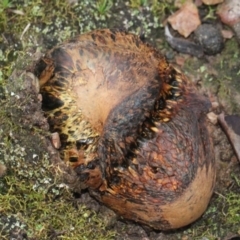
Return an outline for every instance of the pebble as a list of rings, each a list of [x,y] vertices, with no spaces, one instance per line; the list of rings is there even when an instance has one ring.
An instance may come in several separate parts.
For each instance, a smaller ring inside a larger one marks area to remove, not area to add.
[[[224,41],[221,30],[215,25],[211,24],[203,24],[199,26],[194,33],[195,33],[195,36],[199,42],[203,49],[204,53],[205,53],[208,55],[214,55],[218,53],[220,53],[224,46]]]
[[[213,112],[209,112],[207,115],[207,117],[212,124],[216,125],[218,122],[218,116]]]
[[[53,146],[57,149],[59,149],[61,146],[60,138],[58,133],[56,132],[52,133],[51,136],[52,138],[51,139]]]

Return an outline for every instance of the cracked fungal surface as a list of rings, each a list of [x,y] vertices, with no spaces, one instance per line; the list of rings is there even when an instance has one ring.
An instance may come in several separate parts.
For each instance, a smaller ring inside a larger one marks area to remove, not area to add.
[[[123,217],[149,226],[153,228],[165,230],[179,228],[192,222],[201,216],[205,210],[212,194],[215,181],[215,165],[212,142],[208,132],[205,115],[210,107],[209,101],[198,93],[185,76],[177,69],[170,65],[162,55],[138,36],[119,30],[102,29],[81,35],[50,50],[36,65],[34,73],[39,79],[41,93],[43,98],[42,107],[49,122],[51,131],[59,132],[62,145],[60,150],[62,158],[74,169],[80,180],[82,189],[88,188],[91,195]]]

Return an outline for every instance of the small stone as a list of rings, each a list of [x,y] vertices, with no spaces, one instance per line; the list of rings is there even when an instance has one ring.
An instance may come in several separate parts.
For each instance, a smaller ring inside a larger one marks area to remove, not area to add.
[[[62,146],[61,145],[59,134],[56,132],[55,132],[51,134],[52,138],[51,141],[52,139],[52,143],[55,148],[58,149]]]
[[[222,4],[218,6],[217,13],[223,23],[231,27],[233,30],[237,38],[239,45],[240,43],[240,7],[239,0],[227,0],[222,3]]]
[[[222,36],[226,39],[231,39],[232,38],[234,34],[231,30],[226,30],[224,29],[220,32],[222,32]]]
[[[203,50],[206,54],[210,55],[214,55],[218,53],[220,53],[224,46],[223,36],[222,35],[221,30],[216,27],[215,25],[209,24],[203,24],[199,26],[195,32],[195,35],[197,39],[203,48]]]
[[[25,79],[25,84],[29,84],[34,88],[37,93],[39,93],[40,89],[39,82],[38,78],[32,73],[30,72],[24,72],[23,74],[25,75],[26,81]]]
[[[220,18],[223,23],[230,26],[231,27],[233,27],[233,25],[240,22],[240,9],[239,0],[226,0],[225,2],[218,6],[217,13],[218,14]]]
[[[7,168],[4,164],[0,163],[0,177],[2,177],[6,174]]]
[[[218,116],[213,112],[209,112],[207,115],[207,116],[209,120],[212,124],[216,125],[218,121]]]
[[[217,109],[219,107],[219,103],[215,101],[211,103],[212,105],[212,109]]]
[[[38,94],[38,97],[37,97],[40,102],[42,102],[42,94]]]

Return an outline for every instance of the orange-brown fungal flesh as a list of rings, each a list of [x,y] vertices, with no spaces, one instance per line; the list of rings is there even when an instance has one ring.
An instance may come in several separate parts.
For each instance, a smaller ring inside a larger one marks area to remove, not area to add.
[[[143,41],[137,36],[124,31],[105,29],[84,34],[58,46],[49,51],[39,62],[36,66],[35,73],[39,78],[43,97],[43,109],[48,119],[51,130],[59,132],[62,145],[60,150],[65,161],[74,168],[84,186],[89,189],[90,194],[123,217],[162,230],[175,229],[189,224],[199,218],[205,210],[212,194],[215,181],[215,164],[211,139],[208,133],[205,115],[210,105],[208,100],[199,94],[186,77],[177,69],[170,65],[158,51]]]

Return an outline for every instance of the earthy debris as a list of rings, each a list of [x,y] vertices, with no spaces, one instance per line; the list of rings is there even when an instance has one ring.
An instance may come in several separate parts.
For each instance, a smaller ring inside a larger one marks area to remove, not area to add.
[[[203,57],[204,53],[208,55],[214,55],[221,52],[224,46],[224,41],[221,30],[217,27],[211,24],[201,24],[194,32],[195,41],[179,37],[174,37],[171,33],[169,28],[167,24],[165,27],[165,36],[167,41],[172,48],[178,52],[187,54],[198,57],[198,58]]]
[[[239,160],[240,162],[240,116],[236,115],[231,115],[225,116],[223,113],[219,115],[218,119],[224,131],[228,137],[232,145]]]

